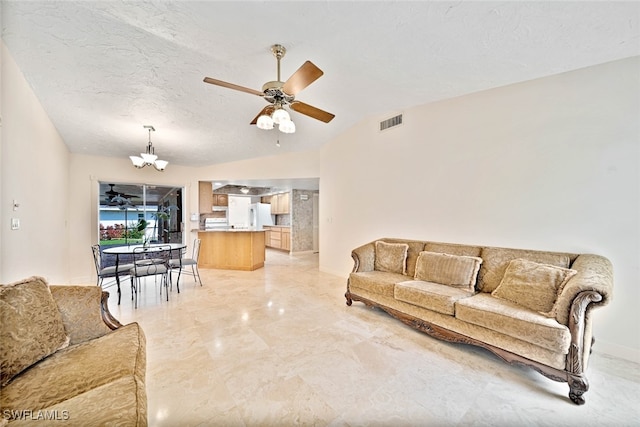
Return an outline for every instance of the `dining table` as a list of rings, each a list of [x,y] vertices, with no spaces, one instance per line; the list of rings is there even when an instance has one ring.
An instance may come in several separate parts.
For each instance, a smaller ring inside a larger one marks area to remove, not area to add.
[[[161,256],[159,255],[163,252],[169,252],[168,257],[171,260],[173,251],[178,251],[178,257],[181,257],[180,252],[188,246],[184,243],[155,243],[146,245],[142,244],[125,245],[109,247],[102,250],[103,254],[108,254],[115,255],[115,270],[118,271],[118,267],[122,256],[126,255],[133,256],[135,250],[139,251],[143,247],[145,253]],[[120,274],[127,275],[130,273],[128,272],[124,272],[120,273],[116,273],[115,277],[117,285],[118,299],[118,305],[120,305],[121,297]]]

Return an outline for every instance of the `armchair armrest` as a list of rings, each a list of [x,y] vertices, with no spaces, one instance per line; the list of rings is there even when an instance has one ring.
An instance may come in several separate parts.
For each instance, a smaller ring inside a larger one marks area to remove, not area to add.
[[[79,343],[102,336],[121,324],[111,316],[107,309],[106,320],[103,313],[106,308],[106,300],[103,300],[103,294],[109,294],[103,291],[97,286],[50,285],[50,289],[61,314],[65,329],[70,338],[70,345]]]
[[[613,286],[613,268],[611,262],[606,258],[598,255],[588,254],[584,254],[577,257],[571,267],[579,272],[566,283],[557,300],[554,309],[556,320],[563,325],[568,326],[572,315],[572,306],[579,295],[584,292],[594,293],[600,296],[592,295],[590,303],[584,306],[585,310],[598,306],[606,305],[610,300],[612,296]]]
[[[354,267],[352,272],[356,272],[373,271],[375,263],[375,246],[374,242],[372,242],[361,246],[357,248],[352,251],[351,255],[354,261]]]

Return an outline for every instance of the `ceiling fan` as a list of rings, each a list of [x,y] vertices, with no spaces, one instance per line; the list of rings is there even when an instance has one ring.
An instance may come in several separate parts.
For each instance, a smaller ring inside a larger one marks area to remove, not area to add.
[[[204,82],[263,97],[269,104],[260,111],[250,124],[257,124],[260,129],[273,129],[273,123],[280,124],[281,114],[286,116],[284,120],[290,122],[288,114],[283,107],[287,106],[294,111],[326,123],[331,122],[335,115],[294,99],[297,94],[323,75],[323,71],[308,60],[284,83],[280,78],[280,60],[284,57],[286,50],[282,45],[276,44],[270,48],[277,61],[277,80],[265,83],[262,87],[262,92],[208,77],[204,77]],[[295,127],[291,121],[292,128],[280,126],[280,130],[286,133],[291,133],[295,131]]]
[[[105,202],[115,204],[124,203],[125,200],[129,202],[133,198],[138,197],[134,195],[131,195],[116,191],[114,189],[115,184],[108,184],[110,187],[110,189],[105,191]]]

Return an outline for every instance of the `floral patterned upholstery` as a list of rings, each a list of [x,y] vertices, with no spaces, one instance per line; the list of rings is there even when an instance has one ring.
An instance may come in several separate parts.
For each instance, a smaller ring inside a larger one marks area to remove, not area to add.
[[[44,413],[49,416],[54,415],[66,426],[109,425],[147,426],[147,402],[145,386],[146,356],[146,341],[144,333],[136,322],[111,330],[101,319],[101,288],[94,286],[50,286],[50,294],[54,298],[71,345],[54,352],[17,375],[3,387],[0,393],[0,409],[3,419],[10,426],[34,425],[40,421],[33,419],[33,414]],[[23,414],[8,420],[8,414]]]

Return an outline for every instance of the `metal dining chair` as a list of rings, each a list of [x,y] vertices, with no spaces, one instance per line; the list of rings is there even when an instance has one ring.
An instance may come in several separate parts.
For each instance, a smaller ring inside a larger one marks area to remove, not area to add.
[[[179,284],[180,276],[182,273],[194,276],[194,280],[202,285],[201,279],[199,274],[198,265],[198,261],[201,242],[201,239],[194,239],[192,258],[184,258],[184,252],[182,252],[179,258],[170,259],[168,263],[170,271],[170,276],[174,270],[178,270],[178,278],[176,282],[177,289],[179,294]],[[191,266],[190,270],[186,268]],[[172,282],[171,276],[169,280]]]
[[[160,291],[160,295],[162,295],[162,288],[164,285],[167,301],[169,300],[168,283],[169,279],[168,268],[167,264],[163,263],[143,263],[142,260],[148,260],[148,255],[152,254],[155,255],[161,254],[168,250],[169,254],[171,250],[170,244],[165,246],[155,246],[151,248],[140,247],[133,250],[133,264],[130,270],[132,294],[132,299],[135,299],[134,308],[138,307],[138,295],[141,288],[142,282],[141,278],[153,276],[161,276]],[[159,257],[154,259],[161,259]]]
[[[133,265],[129,263],[125,264],[119,264],[116,271],[116,266],[103,267],[102,259],[102,255],[100,250],[100,246],[97,244],[91,246],[92,250],[97,277],[97,285],[104,289],[111,286],[116,283],[115,279],[105,285],[103,280],[106,278],[114,278],[117,276],[128,276]]]

